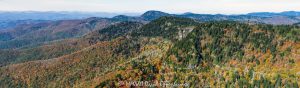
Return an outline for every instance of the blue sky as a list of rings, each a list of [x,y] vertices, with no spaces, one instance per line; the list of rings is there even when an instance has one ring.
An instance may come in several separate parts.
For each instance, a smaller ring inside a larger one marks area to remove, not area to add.
[[[182,13],[186,12],[203,13],[208,13],[215,14],[219,13],[226,14],[238,14],[252,12],[271,12],[292,11],[290,10],[296,11],[300,11],[300,0],[0,0],[0,10],[5,11],[77,11],[100,12],[122,12],[120,13],[129,12],[140,13],[144,12],[148,10],[158,10],[167,12],[172,13]]]

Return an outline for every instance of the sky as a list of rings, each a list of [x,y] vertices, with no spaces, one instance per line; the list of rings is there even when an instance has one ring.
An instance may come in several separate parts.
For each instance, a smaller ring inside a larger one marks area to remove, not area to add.
[[[122,13],[126,12],[133,13],[142,13],[148,10],[157,10],[172,13],[180,13],[189,12],[198,13],[221,14],[240,14],[252,12],[271,12],[294,11],[300,11],[300,0],[0,0],[0,11],[72,11],[95,12],[103,12]]]

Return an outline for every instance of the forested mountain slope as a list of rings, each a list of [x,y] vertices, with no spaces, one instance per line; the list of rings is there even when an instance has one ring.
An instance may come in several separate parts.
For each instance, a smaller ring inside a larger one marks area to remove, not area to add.
[[[123,67],[126,67],[102,77],[111,76],[112,74],[112,78],[102,80],[98,78],[102,82],[98,85],[102,87],[117,86],[127,86],[125,85],[119,85],[118,82],[129,82],[146,81],[152,83],[167,81],[171,83],[183,84],[187,83],[191,87],[291,87],[297,88],[299,83],[299,74],[300,70],[298,66],[300,62],[299,58],[300,52],[300,45],[299,41],[300,35],[300,31],[298,27],[294,26],[280,25],[281,26],[263,25],[259,24],[255,25],[235,22],[222,21],[220,22],[209,22],[200,24],[190,33],[183,39],[179,41],[173,42],[172,47],[160,58],[144,57],[149,59],[144,59],[137,61],[132,61],[132,63]],[[150,36],[146,32],[142,32],[140,36]],[[155,32],[158,34],[163,33],[160,31],[168,31],[163,29]],[[161,35],[155,35],[151,37],[164,37]]]
[[[0,56],[1,54],[0,61],[0,66],[1,66],[12,63],[17,63],[35,60],[42,60],[54,58],[62,56],[82,49],[88,47],[101,41],[108,41],[115,38],[126,35],[127,34],[134,30],[138,29],[144,24],[137,22],[119,22],[121,23],[116,23],[112,25],[102,29],[97,29],[93,31],[78,38],[74,38],[62,40],[54,41],[47,44],[36,47],[26,49],[8,50],[0,50]]]
[[[84,48],[79,48],[80,50],[51,59],[43,60],[39,60],[16,64],[8,65],[0,68],[0,87],[31,87],[35,88],[42,87],[77,87],[81,88],[86,87],[130,87],[130,85],[123,85],[118,82],[125,82],[146,81],[152,83],[164,81],[180,84],[186,84],[190,87],[271,87],[292,87],[297,88],[299,83],[300,61],[300,44],[299,40],[300,36],[300,28],[296,26],[285,25],[248,24],[239,22],[227,21],[215,21],[198,23],[197,21],[191,19],[174,17],[162,17],[143,26],[142,23],[132,22],[122,23],[110,26],[107,30],[103,29],[89,33],[80,38],[73,40],[75,41],[88,40],[90,45]],[[81,46],[87,43],[75,42]],[[160,86],[158,83],[153,86]]]
[[[32,25],[22,25],[15,28],[11,30],[1,31],[0,32],[0,49],[7,49],[18,48],[34,46],[47,42],[57,40],[64,39],[68,38],[79,37],[85,34],[94,30],[101,29],[106,27],[114,22],[108,19],[102,18],[87,18],[89,19],[79,20],[67,20],[51,22],[40,23]]]

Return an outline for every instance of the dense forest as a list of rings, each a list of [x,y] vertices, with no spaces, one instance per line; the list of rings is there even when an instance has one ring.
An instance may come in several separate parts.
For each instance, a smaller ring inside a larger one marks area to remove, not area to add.
[[[242,88],[246,87],[255,88],[299,88],[300,68],[300,27],[296,25],[275,25],[230,21],[215,21],[201,22],[197,20],[186,18],[165,16],[145,24],[144,22],[133,22],[129,21],[112,23],[112,24],[102,29],[94,29],[87,33],[79,37],[55,41],[34,47],[30,47],[23,49],[9,50],[5,49],[0,51],[0,67],[0,88],[15,88],[66,87],[75,87],[79,88],[90,87],[101,88],[130,87],[134,87],[134,85],[128,85],[126,82],[136,82],[140,81],[153,83],[152,87],[174,87],[174,85],[162,85],[158,82],[166,82],[174,84],[187,84],[179,86],[193,88],[197,87],[230,88],[238,87]],[[150,87],[145,85],[139,85],[139,87]],[[124,84],[119,82],[125,82]]]

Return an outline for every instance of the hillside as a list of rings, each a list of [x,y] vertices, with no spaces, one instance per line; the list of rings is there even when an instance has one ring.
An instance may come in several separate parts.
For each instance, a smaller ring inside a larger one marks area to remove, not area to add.
[[[94,30],[101,29],[106,27],[114,22],[108,19],[100,18],[88,18],[90,19],[78,20],[67,20],[51,22],[40,23],[32,25],[21,25],[11,30],[1,31],[0,32],[0,49],[9,49],[27,47],[34,46],[48,42],[56,40],[59,40],[69,38],[79,37],[85,34]]]
[[[42,60],[54,58],[69,54],[82,49],[88,47],[101,41],[109,41],[115,38],[126,35],[127,34],[134,30],[138,29],[141,25],[144,25],[142,23],[134,22],[120,22],[107,27],[102,29],[97,29],[92,32],[89,33],[78,38],[73,38],[56,41],[51,42],[40,46],[26,49],[10,50],[0,50],[0,66],[1,66],[12,63],[17,63],[35,60]]]
[[[144,59],[133,61],[129,64],[121,67],[125,67],[125,69],[120,69],[107,74],[102,77],[113,77],[104,80],[99,77],[95,83],[100,80],[101,83],[97,86],[103,87],[116,86],[120,87],[125,85],[119,85],[118,82],[129,82],[146,81],[152,83],[167,81],[170,83],[185,84],[185,83],[189,84],[189,87],[264,87],[293,87],[297,88],[299,83],[298,79],[299,75],[299,50],[300,46],[299,39],[299,28],[294,26],[283,26],[261,25],[253,25],[234,22],[228,22],[224,21],[222,22],[215,22],[201,23],[190,33],[186,37],[180,41],[174,42],[167,52],[163,53],[163,57],[159,58],[144,57]],[[153,31],[159,34],[168,30],[163,29],[159,31]],[[154,37],[158,37],[162,35],[151,36]],[[155,24],[150,26],[155,27]],[[148,36],[147,34],[143,36]]]
[[[162,86],[155,83],[164,82],[180,84],[185,84],[191,87],[261,87],[265,88],[274,87],[290,87],[295,88],[299,87],[300,58],[300,27],[289,25],[277,25],[257,24],[229,21],[217,21],[203,22],[199,23],[197,20],[177,17],[162,17],[152,21],[144,25],[138,22],[127,22],[115,24],[101,30],[96,30],[86,34],[79,38],[69,39],[50,44],[47,46],[59,47],[63,45],[69,46],[69,44],[74,44],[75,51],[68,53],[64,53],[60,56],[53,57],[53,59],[48,58],[47,60],[39,59],[33,59],[28,62],[7,65],[0,68],[0,87],[6,88],[13,87],[30,87],[34,88],[39,87],[76,87],[80,88],[87,87],[94,87],[98,88],[107,87],[130,87],[127,82],[131,82],[144,81],[154,85],[151,86]],[[67,47],[66,49],[58,50],[57,51],[72,49]],[[169,88],[172,85],[162,85]],[[13,59],[15,55],[9,54]],[[11,52],[3,52],[4,55]],[[61,52],[55,52],[54,56]]]

